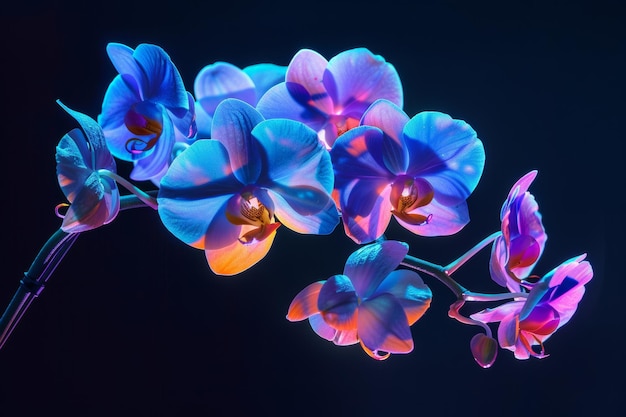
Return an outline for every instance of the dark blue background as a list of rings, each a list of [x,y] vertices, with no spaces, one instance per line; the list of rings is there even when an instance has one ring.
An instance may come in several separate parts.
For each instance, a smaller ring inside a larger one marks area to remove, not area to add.
[[[82,235],[0,353],[0,416],[64,415],[69,416],[230,416],[313,415],[618,416],[624,411],[625,339],[623,237],[625,51],[624,14],[617,1],[520,1],[473,5],[468,2],[298,2],[224,2],[218,6],[183,0],[164,5],[126,1],[73,5],[57,1],[41,6],[9,6],[1,13],[3,149],[2,156],[3,271],[0,281],[0,306],[8,303],[21,277],[43,243],[61,225],[53,210],[64,198],[56,182],[54,156],[56,142],[77,124],[54,103],[57,98],[74,109],[96,118],[105,89],[116,74],[104,50],[108,42],[159,44],[169,53],[191,92],[195,75],[203,66],[219,60],[243,66],[266,61],[286,65],[299,48],[312,48],[329,58],[344,50],[363,45],[393,63],[402,78],[407,114],[438,109],[473,125],[486,147],[485,175],[469,200],[471,223],[455,237],[422,239],[392,225],[388,237],[408,241],[413,255],[444,264],[499,227],[499,209],[513,182],[533,168],[540,172],[531,189],[539,203],[549,237],[545,253],[535,271],[543,274],[567,259],[585,252],[596,273],[574,318],[546,343],[549,359],[520,361],[504,350],[491,370],[477,367],[467,347],[476,330],[446,317],[453,296],[440,284],[424,276],[434,292],[432,308],[413,328],[415,351],[380,362],[372,361],[356,346],[339,348],[317,337],[306,323],[289,323],[284,317],[292,297],[307,284],[340,272],[348,254],[356,248],[339,226],[333,236],[300,236],[282,227],[268,256],[251,270],[231,279],[211,274],[202,252],[180,243],[162,226],[156,213],[146,208],[123,213],[110,225]],[[496,290],[489,280],[487,250],[455,274],[463,284],[475,290]]]

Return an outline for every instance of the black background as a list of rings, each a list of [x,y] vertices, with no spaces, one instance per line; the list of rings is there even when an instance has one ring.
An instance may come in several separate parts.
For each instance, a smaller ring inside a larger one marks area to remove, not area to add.
[[[0,23],[2,70],[2,251],[0,305],[8,304],[21,277],[44,242],[61,225],[53,210],[64,198],[56,182],[54,152],[57,141],[77,124],[55,104],[55,100],[96,118],[108,84],[116,74],[104,50],[107,42],[121,42],[134,48],[141,42],[158,44],[166,50],[179,69],[190,92],[197,72],[207,64],[223,60],[242,67],[263,61],[286,65],[299,48],[313,48],[329,59],[344,50],[363,45],[393,64],[402,78],[407,114],[438,109],[473,125],[486,147],[486,164],[482,180],[469,200],[471,223],[454,237],[423,239],[392,225],[388,237],[408,241],[413,255],[444,264],[499,227],[499,209],[513,182],[533,168],[540,172],[531,190],[538,200],[549,239],[535,273],[545,273],[568,258],[587,252],[596,273],[572,321],[547,342],[548,359],[519,361],[503,350],[491,370],[476,366],[467,343],[477,330],[447,318],[447,308],[454,298],[444,286],[425,276],[434,293],[432,308],[413,328],[415,351],[378,363],[356,347],[337,347],[316,336],[306,322],[290,323],[284,317],[292,297],[308,283],[340,273],[346,258],[356,247],[339,226],[331,236],[300,236],[282,227],[268,256],[254,268],[231,279],[212,275],[201,251],[188,247],[170,235],[150,208],[123,212],[112,224],[82,235],[0,353],[0,416],[64,415],[69,416],[223,416],[323,415],[620,416],[624,406],[624,310],[623,227],[625,54],[624,15],[617,1],[516,1],[477,5],[472,2],[323,2],[209,2],[181,1],[159,4],[128,1],[72,5],[57,1],[38,6],[3,6]],[[488,276],[486,250],[454,275],[472,290],[496,291]]]

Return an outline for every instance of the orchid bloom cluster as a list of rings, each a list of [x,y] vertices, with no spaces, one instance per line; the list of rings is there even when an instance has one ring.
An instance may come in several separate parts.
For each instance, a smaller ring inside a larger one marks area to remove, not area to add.
[[[594,272],[584,254],[570,259],[543,276],[532,274],[548,240],[536,200],[529,189],[538,172],[530,171],[514,184],[500,211],[501,227],[448,265],[438,265],[409,255],[409,244],[384,236],[392,219],[412,234],[431,237],[453,235],[470,222],[467,200],[482,177],[485,160],[484,146],[471,125],[441,112],[425,111],[409,116],[403,109],[403,88],[395,67],[363,47],[345,51],[328,60],[312,49],[299,50],[287,66],[263,63],[243,68],[222,61],[209,64],[198,73],[190,93],[168,54],[157,45],[141,44],[134,49],[113,42],[106,48],[117,74],[104,94],[101,112],[95,119],[58,103],[80,125],[60,139],[56,152],[58,182],[68,201],[55,209],[63,224],[48,248],[47,262],[58,263],[78,234],[111,223],[122,209],[145,206],[156,209],[166,230],[189,246],[203,250],[210,268],[215,275],[232,276],[251,268],[266,256],[282,226],[302,234],[329,235],[341,222],[345,233],[358,247],[347,260],[342,272],[304,286],[287,308],[288,321],[307,320],[317,335],[340,346],[359,344],[368,355],[378,360],[414,350],[411,326],[424,316],[432,301],[432,293],[422,275],[442,281],[457,297],[450,309],[450,317],[482,329],[470,340],[470,352],[481,367],[493,365],[499,348],[510,350],[517,359],[546,357],[545,341],[571,319]],[[489,276],[503,291],[493,294],[471,292],[451,277],[465,262],[491,244]],[[39,292],[55,265],[35,265],[22,281],[23,296]],[[5,340],[21,313],[9,308],[0,322]],[[498,306],[463,315],[460,310],[468,302],[503,302]],[[117,173],[115,159],[133,164],[129,181]],[[149,181],[156,189],[142,191],[131,181]],[[118,186],[131,192],[123,196]]]

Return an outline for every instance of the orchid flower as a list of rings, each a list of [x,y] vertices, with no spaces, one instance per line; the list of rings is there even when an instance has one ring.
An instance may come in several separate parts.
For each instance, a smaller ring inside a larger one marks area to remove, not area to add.
[[[585,285],[592,279],[593,273],[591,265],[585,259],[586,255],[582,255],[565,262],[539,280],[530,291],[526,299],[509,302],[492,309],[486,309],[470,316],[471,318],[485,323],[500,322],[498,329],[498,341],[501,347],[513,351],[516,359],[527,359],[531,356],[542,358],[547,356],[543,344],[557,330],[568,322],[574,314],[585,291]]]
[[[196,120],[199,138],[211,138],[211,124],[214,112],[218,104],[226,98],[237,98],[255,107],[260,98],[267,90],[285,79],[286,66],[280,66],[267,63],[251,65],[243,69],[229,63],[220,61],[203,67],[196,77],[194,83],[194,92],[196,99]]]
[[[542,217],[538,210],[538,206],[533,195],[528,192],[528,188],[537,175],[537,171],[531,171],[517,181],[511,189],[507,199],[503,204],[500,215],[502,235],[495,240],[492,247],[490,267],[491,278],[497,283],[508,288],[512,292],[520,291],[520,284],[522,280],[528,277],[543,252],[547,238],[542,222]]]
[[[230,98],[220,103],[215,112],[212,127],[212,139],[197,140],[176,158],[161,181],[158,199],[158,212],[166,228],[182,241],[196,248],[204,249],[210,267],[218,275],[233,275],[250,268],[268,253],[280,223],[299,233],[314,234],[330,234],[339,222],[336,208],[330,195],[333,185],[332,165],[328,153],[319,142],[314,131],[299,122],[281,119],[266,120],[251,106],[240,100]]]
[[[100,175],[99,170],[107,170],[115,173],[116,164],[106,145],[105,139],[101,128],[94,120],[84,114],[70,109],[58,101],[59,105],[77,121],[83,130],[75,128],[62,137],[56,149],[57,176],[60,187],[70,203],[69,207],[63,217],[61,229],[68,233],[82,232],[99,227],[112,221],[118,213],[120,208],[120,195],[115,181],[109,177]]]
[[[409,353],[414,349],[410,326],[420,319],[430,305],[432,293],[416,272],[404,269],[395,270],[408,252],[408,245],[402,242],[388,240],[362,247],[350,255],[345,265],[343,274],[335,275],[324,281],[319,281],[309,285],[296,295],[288,310],[287,319],[291,321],[300,321],[308,318],[311,326],[318,335],[338,345],[348,345],[359,343],[366,353],[376,359],[386,359],[390,353]]]
[[[189,138],[193,138],[196,134],[194,100],[192,95],[185,90],[181,76],[169,57],[163,49],[155,45],[141,44],[134,50],[127,46],[116,43],[109,43],[107,47],[108,56],[119,74],[113,80],[106,91],[98,121],[101,125],[110,150],[115,157],[125,161],[133,161],[135,166],[130,176],[135,180],[152,180],[156,185],[179,150],[175,145],[177,141],[186,145]]]
[[[358,243],[367,243],[379,238],[385,231],[393,215],[403,227],[418,235],[427,236],[451,235],[463,228],[469,221],[466,199],[474,190],[482,174],[485,158],[483,145],[470,125],[460,120],[454,120],[447,114],[436,112],[421,112],[410,119],[398,106],[386,100],[378,100],[364,113],[359,126],[343,134],[330,152],[335,172],[335,184],[334,197],[340,209],[346,234]]]
[[[386,99],[401,107],[403,103],[403,93],[399,76],[394,67],[380,56],[374,54],[365,48],[357,48],[342,52],[328,61],[321,55],[313,50],[302,49],[294,56],[288,66],[285,81],[271,88],[260,100],[256,108],[267,118],[286,118],[303,122],[318,132],[318,136],[328,149],[332,147],[337,137],[346,131],[356,126],[367,108],[377,99]]]

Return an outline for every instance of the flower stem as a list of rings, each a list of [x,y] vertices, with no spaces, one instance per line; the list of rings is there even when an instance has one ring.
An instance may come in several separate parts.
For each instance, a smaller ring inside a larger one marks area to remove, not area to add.
[[[498,231],[488,236],[478,243],[468,251],[445,267],[445,269],[448,273],[450,275],[458,269],[481,250],[492,242],[502,234]]]
[[[20,284],[13,297],[0,318],[0,349],[2,348],[17,325],[35,298],[41,294],[45,285],[63,258],[77,239],[80,233],[67,233],[59,229],[54,232],[41,249],[28,270],[20,281]],[[121,210],[143,207],[147,204],[143,199],[135,195],[121,196],[120,206]],[[152,198],[151,194],[145,194]]]
[[[469,291],[449,276],[449,274],[446,269],[442,266],[406,254],[401,264],[401,265],[409,267],[418,271],[426,273],[436,278],[450,289],[458,299],[462,299],[464,293]]]
[[[158,206],[156,198],[145,192],[134,185],[127,180],[116,173],[105,169],[101,169],[97,171],[99,175],[106,176],[111,178],[131,192],[135,195],[148,206],[157,211]]]

